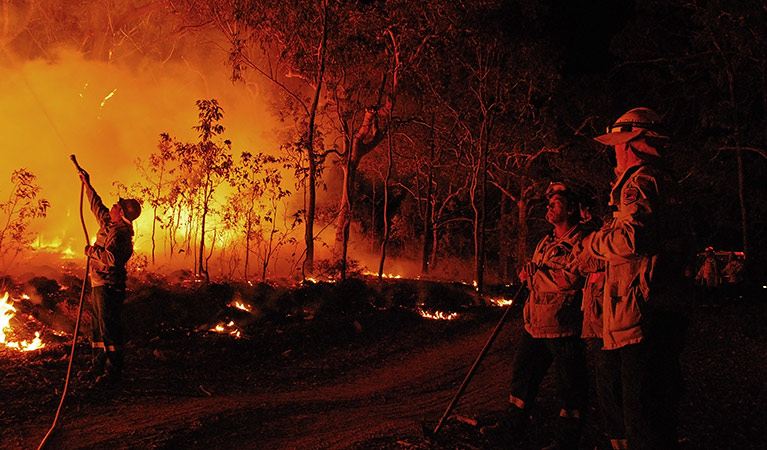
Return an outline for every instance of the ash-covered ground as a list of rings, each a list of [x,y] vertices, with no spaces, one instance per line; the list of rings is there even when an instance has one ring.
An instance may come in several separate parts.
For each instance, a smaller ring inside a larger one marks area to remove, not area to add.
[[[124,310],[128,331],[126,379],[118,389],[91,388],[72,378],[65,405],[47,448],[64,449],[248,448],[259,449],[392,449],[491,448],[467,422],[450,418],[432,442],[424,439],[423,427],[433,429],[504,310],[500,306],[476,305],[470,287],[459,284],[406,280],[351,279],[342,284],[310,283],[300,286],[213,284],[205,286],[173,284],[157,279],[133,283]],[[762,449],[767,439],[767,410],[767,299],[763,290],[754,290],[717,308],[696,310],[683,357],[686,388],[680,411],[680,432],[684,449]],[[23,290],[31,298],[17,302],[16,328],[42,328],[46,348],[25,353],[0,349],[0,449],[36,449],[52,424],[64,385],[81,280],[37,278],[23,284],[5,280],[4,287],[18,300]],[[521,307],[518,303],[454,411],[456,416],[483,421],[502,409],[507,397],[508,369],[522,325]],[[546,378],[535,409],[528,448],[537,449],[549,443],[557,409],[550,377]],[[605,448],[593,410],[583,437],[582,449]],[[88,367],[88,338],[79,338],[72,372]],[[418,309],[459,313],[454,320],[430,320],[418,314]],[[489,296],[511,298],[513,289],[499,288]],[[89,334],[86,314],[80,335]]]

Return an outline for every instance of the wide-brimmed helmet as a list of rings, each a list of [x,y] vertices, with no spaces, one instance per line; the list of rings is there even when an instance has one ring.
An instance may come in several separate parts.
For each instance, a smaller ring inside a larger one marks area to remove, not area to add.
[[[643,137],[659,139],[669,139],[666,135],[661,132],[662,124],[662,118],[654,110],[644,107],[639,107],[630,110],[618,118],[614,124],[607,128],[607,133],[594,138],[597,142],[612,146],[629,142],[636,139]]]

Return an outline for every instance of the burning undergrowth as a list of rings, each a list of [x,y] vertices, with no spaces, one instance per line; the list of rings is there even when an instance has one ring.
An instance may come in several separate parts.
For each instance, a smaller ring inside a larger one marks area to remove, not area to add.
[[[378,311],[395,311],[404,316],[411,315],[416,319],[455,319],[477,302],[472,287],[459,283],[443,283],[420,280],[400,279],[350,278],[342,282],[307,280],[298,284],[254,283],[198,283],[184,279],[156,276],[129,279],[129,291],[123,314],[129,339],[140,336],[155,336],[170,330],[184,330],[191,333],[218,334],[247,339],[264,327],[282,326],[310,321],[329,323],[334,321],[344,323],[354,333],[359,334],[362,327],[359,317]],[[57,280],[45,277],[35,277],[23,282],[5,278],[0,293],[9,292],[9,298],[13,299],[15,317],[7,332],[33,340],[35,331],[41,335],[42,342],[59,343],[69,338],[74,328],[83,279],[64,274]],[[81,335],[88,336],[90,327],[90,315],[85,313],[82,320]]]

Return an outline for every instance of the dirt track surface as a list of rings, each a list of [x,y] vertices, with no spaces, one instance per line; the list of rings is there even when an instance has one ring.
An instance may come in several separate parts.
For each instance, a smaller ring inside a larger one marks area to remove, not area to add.
[[[135,340],[130,370],[122,389],[112,392],[75,385],[48,449],[224,448],[295,449],[482,448],[481,440],[450,440],[455,436],[466,437],[451,420],[440,433],[447,439],[441,444],[424,442],[421,423],[434,427],[500,316],[501,309],[472,314],[451,323],[426,321],[409,315],[384,313],[375,317],[339,319],[332,324],[307,324],[320,332],[304,334],[299,325],[281,332],[262,349],[257,338],[239,340],[202,333],[175,332],[147,341]],[[698,314],[684,359],[688,387],[680,412],[682,441],[686,449],[764,448],[766,415],[764,411],[767,342],[765,303],[753,302]],[[0,368],[5,369],[0,449],[36,449],[51,423],[59,398],[55,391],[66,370],[65,347],[36,356],[7,357]],[[456,408],[458,414],[475,417],[504,407],[509,359],[521,325],[519,316],[511,317]],[[546,444],[557,409],[548,377],[541,391],[532,425],[537,429],[529,448]],[[592,449],[599,435],[591,420],[584,436],[584,448]],[[338,333],[343,337],[323,342],[322,332]],[[43,375],[47,382],[31,379]],[[289,343],[280,348],[280,338]]]

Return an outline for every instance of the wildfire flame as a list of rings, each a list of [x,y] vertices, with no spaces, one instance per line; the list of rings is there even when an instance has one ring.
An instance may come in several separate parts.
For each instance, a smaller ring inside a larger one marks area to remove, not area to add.
[[[23,341],[13,341],[7,340],[6,332],[10,333],[12,329],[10,325],[10,320],[14,317],[17,310],[9,299],[9,295],[7,291],[0,300],[0,343],[4,344],[7,348],[13,349],[24,352],[39,349],[45,347],[45,345],[40,338],[40,332],[35,332],[35,338],[31,341],[21,340]]]
[[[245,303],[239,301],[235,301],[234,303],[229,305],[230,307],[234,307],[241,310],[248,312],[252,312],[252,310],[251,306]]]
[[[241,332],[234,322],[235,321],[231,321],[227,323],[222,322],[216,325],[215,327],[208,330],[212,332],[223,333],[228,334],[237,338],[241,338]]]
[[[437,320],[452,320],[458,318],[458,313],[456,312],[448,313],[440,311],[436,311],[432,312],[426,311],[421,308],[418,308],[418,313],[423,317],[428,319]]]
[[[403,278],[403,276],[398,274],[388,274],[385,273],[381,274],[382,279],[383,278],[394,279],[399,279]],[[363,275],[368,276],[374,277],[378,277],[380,275],[376,272],[372,272],[368,270],[364,271],[363,270]]]

